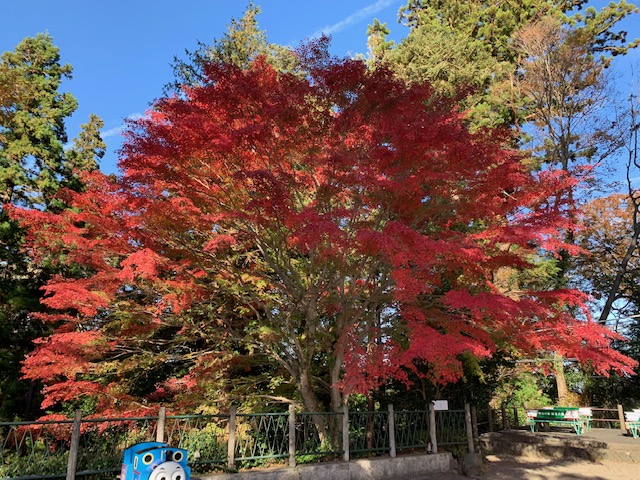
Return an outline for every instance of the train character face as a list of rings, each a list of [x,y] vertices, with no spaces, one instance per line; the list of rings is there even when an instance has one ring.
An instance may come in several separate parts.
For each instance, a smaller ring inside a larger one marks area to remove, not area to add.
[[[121,474],[121,480],[189,480],[190,476],[190,469],[187,465],[187,451],[183,449],[175,448],[170,447],[166,444],[158,442],[146,442],[141,444],[135,445],[125,450]]]
[[[168,461],[158,465],[153,471],[150,475],[149,480],[185,480],[188,478],[184,469],[179,463],[172,461]]]

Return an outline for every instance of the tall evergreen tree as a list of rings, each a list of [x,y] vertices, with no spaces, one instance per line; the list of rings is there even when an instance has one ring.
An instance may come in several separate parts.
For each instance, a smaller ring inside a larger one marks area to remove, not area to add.
[[[525,0],[518,2],[487,2],[476,0],[461,2],[454,0],[410,0],[400,11],[400,18],[410,29],[409,34],[388,57],[404,77],[413,81],[432,81],[442,92],[451,93],[461,86],[472,87],[475,91],[464,100],[463,105],[471,110],[471,119],[480,126],[511,125],[526,119],[526,112],[521,108],[526,102],[513,87],[513,83],[523,73],[521,61],[526,60],[514,46],[514,37],[522,29],[547,17],[554,18],[577,34],[573,38],[583,38],[590,55],[603,56],[603,62],[608,66],[613,56],[623,54],[638,44],[638,39],[628,43],[625,31],[615,30],[619,21],[638,10],[624,0],[613,2],[597,11],[594,7],[585,8],[588,2],[584,0]]]
[[[3,137],[0,153],[0,200],[4,203],[15,203],[29,205],[48,205],[59,184],[58,176],[62,173],[64,154],[64,144],[68,141],[63,121],[77,109],[77,101],[71,94],[58,92],[63,79],[71,77],[72,68],[69,64],[61,65],[59,51],[48,34],[39,34],[34,37],[24,39],[13,52],[5,52],[0,58],[5,68],[31,87],[30,94],[5,108],[6,116],[1,127]],[[3,78],[2,83],[8,81]]]
[[[260,29],[256,18],[261,9],[251,1],[240,20],[232,19],[226,33],[219,39],[215,39],[211,45],[198,41],[198,48],[194,51],[185,50],[186,60],[174,58],[173,68],[175,80],[165,87],[165,93],[172,92],[179,92],[183,85],[200,85],[206,81],[205,66],[213,64],[231,64],[245,69],[259,56],[265,56],[268,63],[280,71],[291,71],[296,69],[297,61],[291,49],[281,45],[268,43],[265,31]]]
[[[104,122],[96,114],[91,114],[87,123],[81,125],[81,131],[78,136],[73,141],[73,145],[66,155],[66,161],[64,167],[64,178],[63,185],[76,191],[82,189],[82,183],[79,177],[80,172],[88,172],[98,169],[99,165],[99,160],[104,156],[106,149],[106,145],[102,139],[99,131],[104,127]]]
[[[20,227],[8,218],[3,206],[10,204],[36,208],[42,210],[59,209],[64,206],[55,196],[61,187],[82,188],[77,176],[79,170],[95,169],[105,147],[99,136],[100,119],[93,115],[69,152],[64,151],[68,139],[64,121],[77,109],[77,100],[69,93],[59,91],[63,80],[71,77],[72,65],[61,63],[59,50],[47,33],[24,39],[14,50],[3,53],[0,60],[0,335],[7,340],[0,350],[0,418],[28,414],[34,386],[20,381],[20,363],[32,347],[32,339],[46,334],[46,327],[34,319],[32,314],[39,309],[40,287],[47,277],[46,267],[35,268],[22,251],[24,233]]]
[[[387,40],[387,35],[389,35],[390,31],[386,23],[382,23],[377,19],[375,19],[373,24],[368,27],[367,32],[367,41],[369,52],[370,62],[373,64],[384,60],[387,53],[390,51],[395,42]]]

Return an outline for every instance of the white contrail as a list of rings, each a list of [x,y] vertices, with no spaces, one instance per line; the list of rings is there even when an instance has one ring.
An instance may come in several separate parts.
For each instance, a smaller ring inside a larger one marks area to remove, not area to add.
[[[323,34],[330,35],[344,30],[366,18],[396,3],[401,3],[396,0],[377,0],[376,2],[364,7],[340,21],[331,25],[326,26],[312,34],[310,38],[317,38]]]
[[[101,131],[101,135],[102,139],[108,138],[109,137],[116,136],[120,135],[125,127],[125,123],[118,126],[107,130]],[[139,113],[135,113],[127,116],[126,119],[135,120],[145,116]]]

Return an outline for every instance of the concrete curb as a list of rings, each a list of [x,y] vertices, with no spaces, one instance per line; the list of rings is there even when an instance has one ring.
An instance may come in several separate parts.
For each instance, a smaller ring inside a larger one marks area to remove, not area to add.
[[[380,458],[364,459],[313,465],[303,465],[299,466],[266,470],[258,470],[228,474],[218,474],[195,477],[190,477],[194,480],[312,480],[316,479],[329,480],[376,480],[394,477],[407,477],[415,475],[423,475],[431,473],[444,473],[454,471],[456,463],[450,453],[446,453],[418,455],[408,455],[395,458]]]

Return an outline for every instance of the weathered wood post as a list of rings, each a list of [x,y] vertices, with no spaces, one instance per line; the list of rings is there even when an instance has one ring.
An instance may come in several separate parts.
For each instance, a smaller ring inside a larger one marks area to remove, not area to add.
[[[514,414],[514,418],[515,426],[516,428],[520,426],[519,424],[518,407],[518,406],[514,404],[513,409]]]
[[[75,410],[74,419],[72,426],[69,455],[66,476],[66,480],[75,480],[76,475],[80,438],[80,430],[82,414],[81,410]]]
[[[433,403],[429,403],[429,427],[430,431],[431,451],[435,455],[438,451],[437,445],[436,428],[436,424],[435,407]]]
[[[471,406],[471,410],[472,424],[474,440],[479,438],[478,422],[477,417],[477,410],[475,406]]]
[[[474,441],[472,423],[471,415],[471,411],[469,403],[465,403],[465,416],[466,430],[468,446],[469,453],[475,453]]]
[[[236,415],[237,407],[232,405],[230,409],[229,424],[229,434],[228,438],[227,459],[227,467],[232,471],[235,467],[235,454],[236,420]]]
[[[165,435],[166,421],[166,407],[162,406],[159,409],[159,413],[156,432],[156,442],[164,442]]]
[[[392,404],[388,404],[388,424],[389,434],[390,456],[392,458],[396,458],[396,453],[397,455],[396,449],[395,428],[394,409]]]
[[[289,426],[289,440],[288,444],[289,452],[289,467],[296,467],[296,458],[295,454],[296,446],[295,413],[295,407],[292,403],[289,406],[288,426]]]
[[[490,404],[488,404],[487,412],[488,416],[488,428],[489,432],[493,432],[494,430],[493,414],[493,410]]]
[[[348,463],[350,459],[349,446],[349,416],[348,405],[343,405],[342,426],[342,433],[343,455],[343,460]]]
[[[624,413],[622,405],[618,404],[617,406],[619,421],[621,430],[626,432],[627,429],[625,419]]]

